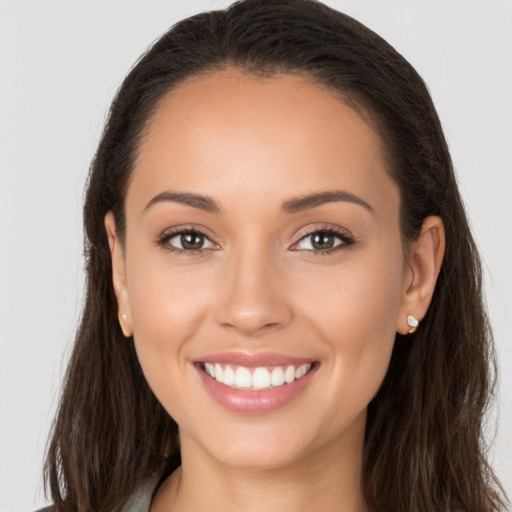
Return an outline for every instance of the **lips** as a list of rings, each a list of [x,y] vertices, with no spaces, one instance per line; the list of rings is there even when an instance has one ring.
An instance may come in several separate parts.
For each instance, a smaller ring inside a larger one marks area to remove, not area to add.
[[[208,393],[222,406],[233,412],[260,413],[268,412],[284,406],[300,395],[306,388],[317,370],[319,365],[310,359],[299,358],[273,353],[251,354],[236,352],[225,352],[205,356],[195,361],[195,366]]]
[[[216,363],[229,364],[239,366],[243,366],[251,368],[267,366],[302,365],[308,363],[312,363],[312,359],[301,358],[272,352],[256,353],[249,353],[233,351],[228,351],[205,355],[194,360],[195,363]]]

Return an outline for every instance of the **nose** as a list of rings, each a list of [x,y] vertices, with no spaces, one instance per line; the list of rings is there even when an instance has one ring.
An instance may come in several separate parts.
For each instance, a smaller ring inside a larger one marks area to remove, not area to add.
[[[271,257],[256,248],[255,250],[246,249],[243,254],[231,258],[227,261],[221,277],[217,315],[217,322],[224,327],[247,337],[257,337],[269,332],[283,328],[290,323],[293,318],[293,312],[287,291],[288,287],[284,275],[283,262],[277,262]]]

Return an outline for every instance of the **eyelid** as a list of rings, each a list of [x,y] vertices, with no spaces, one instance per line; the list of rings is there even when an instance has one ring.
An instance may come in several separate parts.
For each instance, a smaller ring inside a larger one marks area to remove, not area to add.
[[[309,226],[301,229],[297,235],[297,240],[290,248],[290,250],[316,253],[321,254],[328,254],[336,251],[342,248],[345,248],[354,244],[356,240],[352,234],[348,230],[335,225],[324,224],[322,225],[313,227]],[[339,239],[342,242],[327,250],[308,249],[294,249],[298,244],[306,238],[317,233],[326,233],[331,234]]]
[[[188,255],[201,254],[207,251],[216,250],[221,246],[211,238],[214,238],[206,232],[203,228],[195,225],[180,225],[165,230],[159,235],[155,241],[156,245],[171,252],[180,253],[185,253]],[[215,248],[210,247],[198,249],[182,249],[168,244],[169,240],[184,233],[195,233],[202,236],[212,244],[216,246]]]
[[[335,252],[340,249],[353,245],[356,241],[351,233],[346,229],[339,226],[327,224],[313,226],[309,225],[301,229],[297,235],[297,241],[288,249],[297,252],[306,252],[320,254],[329,254]],[[202,254],[208,251],[218,250],[221,245],[214,241],[212,236],[208,234],[204,228],[196,225],[181,225],[164,230],[155,241],[156,245],[171,252],[180,253],[186,253],[187,255]],[[328,233],[338,238],[341,242],[329,249],[322,250],[318,249],[300,249],[294,248],[304,239],[317,233]],[[182,249],[168,244],[169,240],[184,233],[196,233],[202,236],[216,247],[210,247],[198,249]]]

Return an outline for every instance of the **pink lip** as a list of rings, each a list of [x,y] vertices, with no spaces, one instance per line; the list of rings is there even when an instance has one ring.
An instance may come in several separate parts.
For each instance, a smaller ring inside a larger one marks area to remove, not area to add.
[[[269,352],[259,353],[248,353],[231,351],[205,355],[205,356],[194,359],[194,363],[202,363],[206,362],[210,363],[229,364],[251,368],[267,366],[273,366],[294,365],[299,366],[308,363],[313,363],[312,359],[299,358],[282,354]]]
[[[315,363],[307,374],[289,384],[285,384],[267,390],[243,390],[233,388],[217,381],[205,372],[202,364],[196,362],[195,367],[207,391],[219,405],[232,412],[259,414],[273,411],[285,406],[301,394],[312,380],[319,366]],[[281,364],[281,359],[264,359],[258,361],[258,366],[272,366]],[[229,361],[233,364],[239,364],[240,358],[235,358]],[[224,357],[217,362],[228,362]],[[291,359],[287,357],[286,362],[291,364]],[[213,362],[209,357],[207,362]],[[248,366],[245,360],[243,366]]]

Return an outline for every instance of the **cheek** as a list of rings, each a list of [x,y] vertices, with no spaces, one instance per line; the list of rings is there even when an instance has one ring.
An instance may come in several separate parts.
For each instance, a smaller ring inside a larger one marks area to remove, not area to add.
[[[402,289],[403,259],[399,250],[391,251],[379,250],[373,251],[367,250],[349,256],[339,265],[333,267],[325,266],[310,269],[307,281],[302,284],[297,281],[295,294],[301,298],[304,316],[309,316],[312,321],[317,318],[317,323],[330,334],[329,339],[336,333],[344,339],[352,339],[360,341],[363,333],[373,332],[386,338],[395,333],[396,323],[396,315],[401,301]]]
[[[173,389],[172,395],[188,393],[182,386],[174,385],[182,380],[184,372],[190,371],[186,356],[190,349],[190,340],[194,338],[204,321],[205,311],[204,307],[206,290],[204,286],[205,276],[193,270],[168,266],[162,257],[153,258],[146,256],[132,259],[132,265],[127,268],[130,306],[133,321],[134,341],[139,361],[149,385],[163,404],[167,406],[168,394],[166,390]]]
[[[144,334],[148,341],[162,342],[166,345],[175,341],[188,338],[192,336],[201,319],[201,307],[202,297],[200,291],[194,291],[195,283],[193,279],[172,279],[171,275],[163,276],[153,279],[147,274],[133,283],[130,295],[130,301],[132,310],[134,329],[136,333]]]
[[[301,311],[304,318],[330,352],[326,358],[335,383],[342,392],[335,398],[345,400],[345,407],[354,408],[354,413],[366,406],[376,393],[386,373],[394,343],[396,331],[396,318],[401,299],[402,279],[402,260],[400,254],[396,257],[352,261],[335,271],[319,268],[311,278],[315,285],[298,290],[295,296],[302,297]]]

